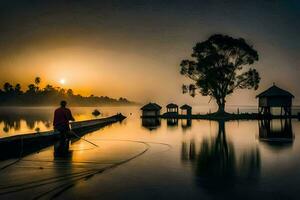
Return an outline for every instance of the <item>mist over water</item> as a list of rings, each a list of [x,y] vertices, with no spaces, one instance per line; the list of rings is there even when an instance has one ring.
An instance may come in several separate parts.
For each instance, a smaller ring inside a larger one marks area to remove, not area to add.
[[[52,130],[53,128],[53,113],[56,107],[0,107],[0,137],[7,137],[13,135],[22,134]],[[113,115],[120,112],[128,116],[134,110],[136,115],[140,115],[139,111],[139,107],[135,106],[131,106],[127,107],[123,106],[119,106],[117,107],[75,107],[71,108],[76,121],[86,120],[104,117],[108,116]],[[245,113],[253,113],[257,112],[257,106],[238,106],[230,105],[225,108],[229,112],[238,113],[236,112]],[[215,112],[217,108],[213,106],[193,106],[192,112],[196,114],[203,114],[211,112]],[[91,113],[96,109],[99,109],[102,114],[96,117]],[[300,110],[299,106],[293,108],[293,114],[297,114]],[[273,109],[273,114],[280,114],[280,109]],[[163,112],[167,110],[163,110]]]

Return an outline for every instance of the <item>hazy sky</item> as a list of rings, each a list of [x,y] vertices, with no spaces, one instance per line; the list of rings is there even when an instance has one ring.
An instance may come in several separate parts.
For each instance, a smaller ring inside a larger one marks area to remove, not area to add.
[[[235,37],[243,37],[259,52],[260,60],[254,65],[261,74],[262,80],[258,91],[238,91],[228,98],[228,104],[250,105],[256,105],[255,95],[275,83],[279,86],[290,91],[296,96],[295,103],[300,104],[300,55],[300,4],[298,0],[232,1],[208,0],[180,1],[163,0],[159,1],[149,0],[97,0],[18,0],[0,0],[0,84],[7,82],[27,84],[37,76],[41,77],[44,84],[49,83],[59,86],[59,79],[65,79],[66,83],[63,87],[72,88],[77,92],[85,94],[105,95],[113,97],[118,97],[122,96],[139,102],[154,101],[161,103],[172,101],[179,103],[207,104],[209,98],[199,95],[194,98],[182,94],[181,85],[186,81],[179,73],[179,64],[182,59],[188,58],[195,43],[207,39],[211,34],[218,33],[228,34]]]

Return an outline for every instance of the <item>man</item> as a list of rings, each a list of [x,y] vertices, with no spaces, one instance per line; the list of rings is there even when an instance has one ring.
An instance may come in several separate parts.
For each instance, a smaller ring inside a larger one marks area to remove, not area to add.
[[[53,123],[54,129],[59,131],[62,139],[66,139],[68,134],[70,130],[69,123],[69,121],[75,121],[70,110],[71,109],[66,108],[67,102],[65,101],[61,101],[60,106],[61,104],[60,108],[57,108],[54,113],[54,118]]]

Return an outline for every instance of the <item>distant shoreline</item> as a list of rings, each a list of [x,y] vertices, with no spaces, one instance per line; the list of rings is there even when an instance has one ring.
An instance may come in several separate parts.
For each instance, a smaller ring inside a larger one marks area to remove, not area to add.
[[[44,88],[40,88],[41,77],[36,77],[33,83],[29,84],[27,90],[22,90],[21,84],[12,85],[11,83],[7,82],[3,85],[3,91],[0,87],[0,107],[19,106],[26,107],[57,106],[61,100],[67,101],[69,106],[78,107],[91,107],[109,105],[117,106],[121,106],[138,105],[138,102],[131,101],[124,97],[114,98],[106,96],[99,96],[93,95],[87,96],[83,96],[79,94],[74,94],[72,89],[66,89],[54,86],[47,84]]]
[[[132,107],[136,106],[140,106],[142,104],[136,103],[131,103],[129,104],[109,104],[93,105],[74,105],[70,104],[69,107],[121,107],[128,106]],[[35,108],[40,107],[38,108],[47,107],[56,107],[60,105],[58,104],[56,105],[0,105],[0,108],[9,108],[7,107],[15,108],[19,107],[28,108]]]

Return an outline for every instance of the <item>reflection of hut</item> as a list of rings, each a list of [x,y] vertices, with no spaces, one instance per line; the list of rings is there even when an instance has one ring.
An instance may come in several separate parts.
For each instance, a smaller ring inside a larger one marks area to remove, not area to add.
[[[167,125],[170,126],[177,126],[178,124],[178,118],[167,118]]]
[[[171,103],[166,106],[168,114],[169,113],[173,113],[176,114],[174,113],[178,114],[178,105],[174,104],[175,103]]]
[[[265,91],[256,96],[259,100],[259,112],[260,114],[269,115],[271,114],[271,108],[273,107],[277,107],[281,108],[281,115],[282,115],[284,110],[284,115],[291,115],[292,99],[294,96],[289,92],[278,87],[274,85]]]
[[[155,103],[149,103],[145,105],[141,108],[142,112],[142,117],[159,117],[160,115],[160,111],[162,107]]]
[[[274,144],[280,144],[293,142],[294,138],[293,132],[292,129],[291,119],[279,120],[260,120],[259,123],[259,140]]]
[[[184,129],[190,128],[192,124],[192,120],[190,119],[181,119],[181,127]]]
[[[160,119],[158,118],[153,118],[150,117],[146,118],[142,118],[142,126],[150,130],[156,129],[156,128],[160,126]]]
[[[181,111],[182,116],[183,115],[186,115],[187,117],[191,117],[192,113],[192,107],[186,104],[185,104],[180,107]]]

